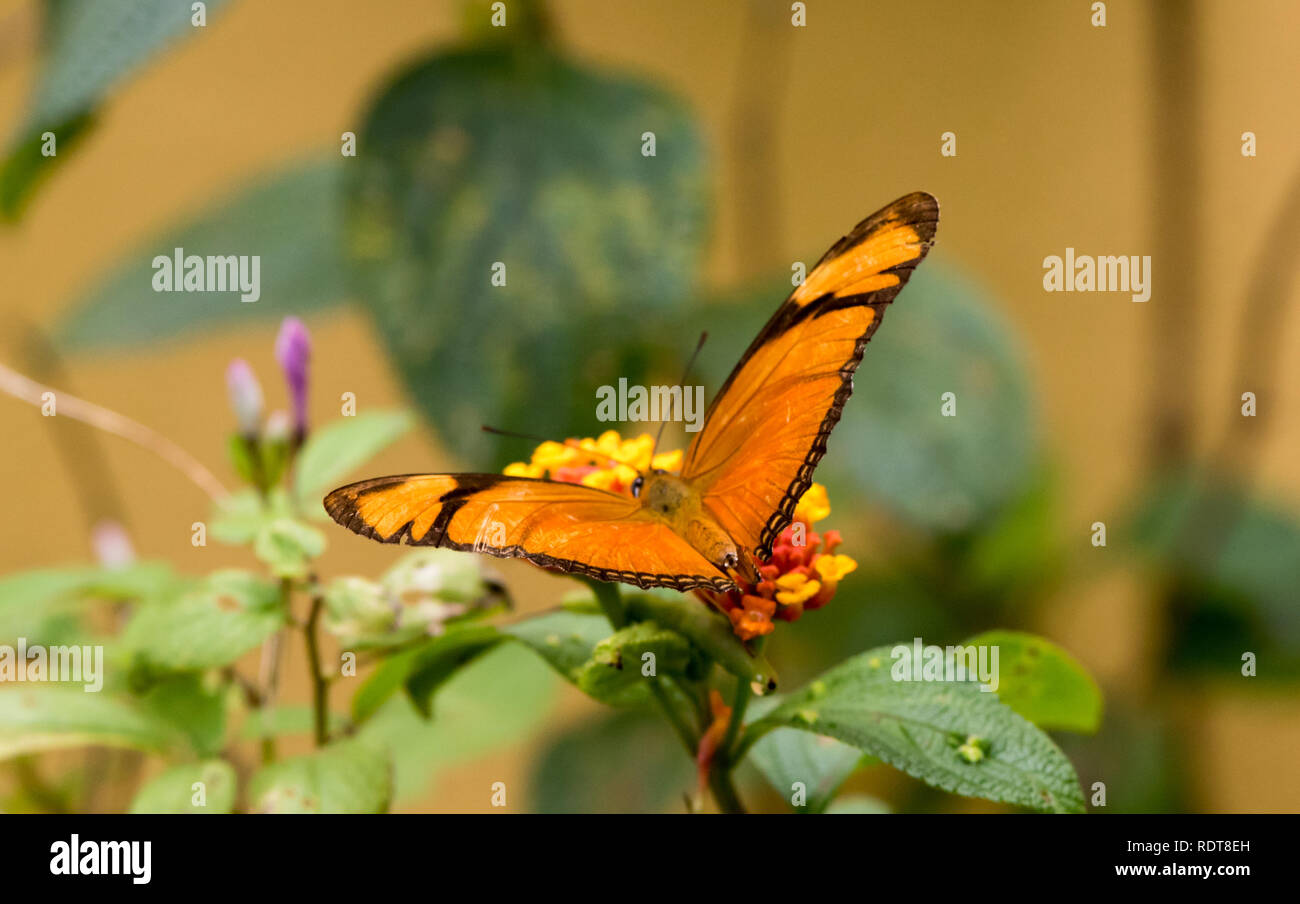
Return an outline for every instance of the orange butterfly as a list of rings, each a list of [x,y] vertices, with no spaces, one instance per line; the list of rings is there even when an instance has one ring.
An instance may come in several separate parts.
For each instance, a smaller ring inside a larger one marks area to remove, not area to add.
[[[403,542],[526,559],[540,566],[648,587],[734,589],[737,581],[757,583],[756,564],[769,559],[775,539],[790,522],[853,387],[853,374],[885,311],[932,245],[938,222],[938,203],[930,194],[918,192],[902,198],[861,222],[829,250],[755,338],[719,392],[686,454],[680,475],[650,468],[633,480],[631,497],[579,484],[494,474],[437,474],[379,477],[331,491],[323,503],[333,519],[350,530],[384,543]]]

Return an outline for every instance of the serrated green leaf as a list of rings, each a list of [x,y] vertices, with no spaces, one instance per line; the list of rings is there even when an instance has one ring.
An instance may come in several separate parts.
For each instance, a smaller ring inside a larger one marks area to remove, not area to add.
[[[41,686],[25,686],[0,689],[0,760],[24,753],[92,745],[118,747],[150,751],[161,751],[173,747],[178,740],[176,733],[165,723],[154,718],[132,704],[103,693],[89,693],[80,688]]]
[[[277,586],[247,572],[219,571],[175,599],[143,605],[137,608],[123,635],[124,646],[151,667],[186,671],[228,665],[261,643],[284,624],[286,612]]]
[[[358,738],[336,742],[311,754],[287,759],[263,768],[252,777],[249,788],[251,811],[259,813],[316,813],[349,814],[381,813],[387,811],[393,792],[392,765],[389,756],[378,746]]]
[[[774,788],[796,812],[820,813],[824,811],[840,787],[865,759],[862,751],[850,745],[807,731],[781,728],[769,732],[755,743],[749,751],[749,758]],[[796,796],[802,796],[803,805],[795,805]]]
[[[312,433],[298,458],[295,476],[295,494],[303,510],[314,513],[323,512],[322,499],[325,494],[339,485],[349,474],[406,433],[414,423],[409,413],[400,411],[378,411],[342,418]]]
[[[250,187],[187,224],[154,236],[83,296],[75,300],[60,317],[54,334],[60,343],[75,348],[132,347],[181,337],[208,336],[218,329],[242,327],[255,320],[278,320],[290,314],[304,316],[329,309],[347,300],[339,260],[337,159],[300,162]],[[188,255],[258,255],[261,296],[256,302],[242,302],[237,292],[155,292],[152,288],[155,256],[172,255],[179,246]]]
[[[1025,632],[997,630],[980,634],[965,641],[966,646],[998,648],[998,685],[995,690],[1000,700],[1032,723],[1045,730],[1057,729],[1087,733],[1095,732],[1101,720],[1102,700],[1100,689],[1085,669],[1065,650],[1045,639]]]
[[[237,777],[234,768],[224,760],[214,759],[201,762],[184,764],[172,767],[150,781],[138,791],[130,807],[132,814],[228,814],[233,812],[237,790]]]
[[[747,729],[754,732],[785,725],[841,740],[937,788],[967,796],[980,797],[1042,811],[1083,812],[1084,802],[1075,769],[1049,737],[974,683],[910,681],[894,681],[891,676],[891,645],[864,652],[834,668]],[[962,752],[979,749],[979,757]]]

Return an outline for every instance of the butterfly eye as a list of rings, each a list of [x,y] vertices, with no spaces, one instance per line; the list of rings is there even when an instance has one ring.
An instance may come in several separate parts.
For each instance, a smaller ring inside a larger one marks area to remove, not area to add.
[[[643,476],[638,475],[632,483],[630,489],[633,497],[638,499],[644,482]]]

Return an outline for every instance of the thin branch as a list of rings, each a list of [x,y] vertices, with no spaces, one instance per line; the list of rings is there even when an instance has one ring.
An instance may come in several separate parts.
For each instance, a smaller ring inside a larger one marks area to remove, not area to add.
[[[118,436],[154,453],[172,465],[210,496],[215,503],[228,497],[229,493],[216,477],[200,462],[178,445],[150,428],[115,412],[66,393],[60,393],[23,375],[0,363],[0,390],[16,398],[42,408],[47,393],[53,394],[56,404],[56,415],[69,417]]]

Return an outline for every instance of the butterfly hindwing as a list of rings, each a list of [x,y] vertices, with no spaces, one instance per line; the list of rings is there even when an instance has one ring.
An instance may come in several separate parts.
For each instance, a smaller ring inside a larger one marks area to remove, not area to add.
[[[827,440],[853,388],[853,376],[868,341],[879,326],[886,306],[892,302],[931,246],[938,223],[938,203],[931,195],[920,192],[906,196],[864,220],[831,248],[761,330],[717,395],[686,457],[681,475],[704,493],[705,503],[732,537],[761,561],[768,558],[777,535],[790,521],[797,501],[812,483],[812,472],[826,451]]]
[[[445,474],[384,477],[352,484],[329,493],[323,504],[333,519],[354,532],[387,543],[438,546],[510,558],[523,558],[541,566],[645,587],[662,586],[683,590],[699,587],[730,589],[732,582],[668,526],[648,515],[633,498],[582,485],[491,474]]]

